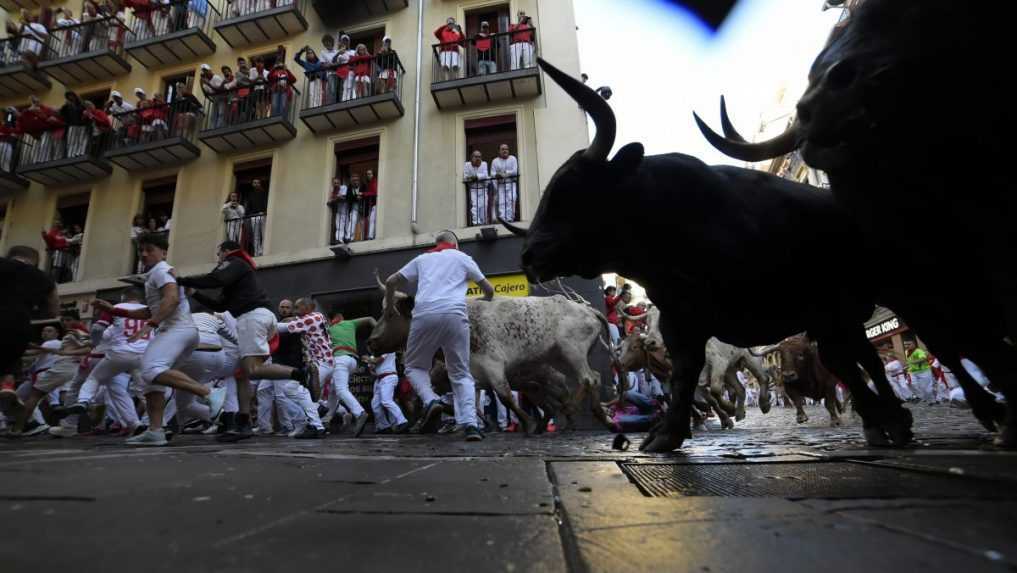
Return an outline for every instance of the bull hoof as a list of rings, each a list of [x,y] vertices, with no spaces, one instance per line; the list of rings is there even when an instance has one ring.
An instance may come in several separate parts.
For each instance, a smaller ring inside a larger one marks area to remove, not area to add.
[[[805,414],[801,414],[796,417],[796,419],[797,423],[801,424],[809,421],[809,417]]]
[[[734,429],[735,425],[733,421],[729,418],[725,418],[722,422],[722,428],[725,429]]]
[[[902,407],[899,414],[894,417],[889,423],[885,423],[883,427],[893,444],[898,447],[904,447],[909,445],[913,442],[914,436],[912,431],[913,417],[910,411]]]
[[[746,412],[744,408],[739,408],[736,410],[736,414],[735,418],[737,421],[741,421],[745,419],[746,415]]]
[[[693,427],[692,427],[694,431],[699,431],[704,432],[708,429],[707,428],[704,422],[700,422],[693,424]]]
[[[831,418],[830,426],[834,428],[843,426],[842,425],[842,421],[838,418]]]
[[[524,432],[526,436],[532,436],[538,432],[538,423],[532,418],[528,417],[521,421],[523,426]]]
[[[1017,431],[1013,430],[1013,426],[1005,426],[994,440],[994,445],[1000,448],[1009,449],[1017,449]]]
[[[1006,417],[1006,409],[1005,405],[997,402],[993,402],[987,407],[980,406],[976,408],[974,404],[971,404],[972,408],[972,412],[978,421],[990,432],[1001,431],[1006,427],[1005,421]]]
[[[877,427],[872,427],[870,428],[864,428],[863,432],[867,445],[873,447],[890,447],[892,444],[882,429]]]
[[[644,439],[640,446],[640,451],[652,453],[667,453],[672,451],[681,447],[684,441],[683,437],[670,433],[660,432],[655,434],[651,434]]]

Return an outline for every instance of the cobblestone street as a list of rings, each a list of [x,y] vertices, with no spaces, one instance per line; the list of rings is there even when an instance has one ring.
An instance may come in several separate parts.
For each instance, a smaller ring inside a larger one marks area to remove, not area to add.
[[[941,406],[914,406],[918,444],[911,450],[868,450],[861,441],[857,421],[847,414],[844,428],[829,428],[825,410],[809,406],[810,422],[796,426],[793,409],[775,408],[765,417],[755,410],[734,430],[701,432],[677,455],[647,455],[635,450],[641,435],[629,435],[634,447],[624,452],[611,449],[612,435],[591,431],[530,437],[498,433],[475,445],[454,436],[332,437],[318,442],[259,437],[235,446],[223,446],[206,437],[180,437],[168,448],[138,451],[106,438],[46,439],[0,442],[5,489],[0,498],[0,556],[7,571],[25,570],[39,551],[51,551],[49,566],[95,572],[146,563],[157,570],[269,571],[300,568],[331,559],[343,570],[646,571],[718,571],[773,570],[791,571],[1012,570],[1017,564],[1017,528],[1009,516],[1017,507],[1011,486],[1017,479],[1017,455],[996,451],[967,411]]]

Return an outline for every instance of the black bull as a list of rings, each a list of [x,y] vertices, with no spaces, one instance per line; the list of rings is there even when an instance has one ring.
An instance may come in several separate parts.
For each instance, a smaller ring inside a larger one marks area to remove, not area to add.
[[[866,0],[833,35],[812,66],[807,90],[798,103],[797,121],[786,133],[768,142],[748,144],[736,134],[722,106],[723,138],[696,119],[705,136],[724,153],[755,162],[799,149],[806,163],[828,173],[833,197],[860,227],[864,243],[873,250],[885,244],[889,228],[904,231],[894,235],[895,250],[903,254],[905,266],[899,280],[881,280],[876,300],[901,316],[946,366],[956,373],[976,417],[991,430],[1006,418],[998,441],[1003,445],[1017,446],[1017,352],[1011,343],[1017,339],[1017,267],[1011,263],[1017,248],[1017,193],[1013,193],[1012,136],[1017,123],[1006,76],[993,70],[1009,67],[1012,51],[1009,28],[1016,11],[1011,2],[990,6],[978,2]],[[977,363],[1008,398],[1006,410],[976,384],[959,362],[962,354]],[[934,119],[945,109],[973,110],[959,121],[942,124]],[[940,82],[945,70],[950,70],[950,82]]]
[[[739,347],[762,346],[806,330],[817,341],[825,364],[850,387],[856,402],[870,444],[907,443],[912,439],[910,414],[893,394],[879,357],[864,335],[863,325],[873,312],[871,286],[855,270],[865,265],[854,226],[834,201],[813,188],[753,170],[724,166],[709,166],[689,155],[673,154],[645,156],[638,142],[623,146],[609,162],[607,157],[615,139],[615,118],[608,104],[591,89],[540,59],[542,69],[592,116],[598,132],[590,147],[573,155],[551,178],[528,231],[506,223],[506,228],[526,236],[521,264],[532,282],[569,274],[590,278],[615,271],[644,285],[661,312],[660,328],[674,365],[671,382],[673,405],[666,418],[640,446],[649,451],[671,451],[689,437],[692,400],[704,362],[704,346],[711,336]],[[613,214],[601,207],[620,198],[643,217],[642,234],[611,233]],[[869,390],[855,364],[861,364],[881,389],[878,395]],[[785,280],[801,272],[802,261],[811,262],[810,282]],[[777,259],[761,256],[767,253],[783,253]]]

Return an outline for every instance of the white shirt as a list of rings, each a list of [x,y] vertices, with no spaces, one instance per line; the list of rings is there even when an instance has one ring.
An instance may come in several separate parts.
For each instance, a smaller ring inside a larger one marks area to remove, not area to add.
[[[328,50],[323,49],[319,54],[319,59],[323,62],[328,64],[332,64],[334,59],[339,54],[338,50],[334,49]]]
[[[740,370],[736,372],[736,377],[742,385],[748,387],[749,383],[748,377]]]
[[[168,284],[177,284],[176,279],[168,272],[173,269],[166,261],[162,261],[150,269],[146,275],[145,290],[147,304],[153,316],[157,313],[162,301],[162,294],[161,289]],[[183,328],[193,328],[194,324],[190,312],[189,302],[182,287],[178,286],[179,298],[179,303],[175,311],[160,324],[159,331],[165,331]]]
[[[49,369],[55,362],[57,357],[55,354],[47,353],[42,353],[35,360],[31,367],[31,372],[36,373],[42,370]],[[57,339],[46,341],[40,345],[44,348],[54,351],[60,350],[61,344],[61,340]]]
[[[899,360],[894,359],[886,363],[885,366],[886,375],[892,379],[899,379],[902,383],[904,380],[904,368]]]
[[[467,161],[464,166],[464,179],[469,183],[472,188],[479,189],[484,189],[488,183],[485,180],[489,179],[488,165],[486,161],[482,161],[479,166],[474,166],[471,161]],[[469,177],[477,176],[478,181],[469,181]]]
[[[380,374],[385,374],[387,378],[389,374],[398,376],[396,362],[396,353],[388,353],[381,356],[381,360],[372,367],[372,372],[376,377]]]
[[[423,254],[415,258],[398,271],[410,284],[416,287],[415,305],[413,311],[413,317],[437,314],[458,314],[466,317],[466,301],[467,279],[478,283],[486,278],[471,257],[456,249],[448,249],[440,252]]]
[[[235,342],[235,337],[229,329],[227,325],[220,315],[205,313],[196,313],[192,315],[192,319],[199,332],[199,343],[203,346],[224,348],[223,339],[230,343],[231,337]]]
[[[112,351],[122,352],[143,353],[147,347],[149,340],[145,338],[132,342],[128,340],[144,328],[146,320],[114,316],[114,320],[104,333],[110,337],[110,345]],[[134,303],[119,303],[113,307],[128,310],[134,310],[145,308],[145,305]]]
[[[45,41],[49,34],[47,28],[39,22],[35,22],[33,23],[27,23],[23,25],[22,33],[32,36],[35,39],[41,41]]]
[[[500,174],[505,177],[510,177],[518,175],[518,163],[515,156],[510,155],[507,159],[502,159],[500,156],[492,160],[490,167],[491,175],[496,175]]]

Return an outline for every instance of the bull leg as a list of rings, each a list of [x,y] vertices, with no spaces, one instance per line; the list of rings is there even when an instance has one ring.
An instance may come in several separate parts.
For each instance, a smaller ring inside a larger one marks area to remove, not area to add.
[[[671,350],[673,365],[671,383],[673,403],[664,420],[652,429],[639,448],[643,451],[665,453],[681,447],[685,439],[691,437],[690,425],[693,399],[705,361],[705,345],[708,337],[691,335],[687,323],[681,336],[670,326],[671,322],[662,315],[660,326],[667,348]]]
[[[998,388],[1003,394],[1006,399],[1006,420],[1003,427],[995,440],[996,445],[1005,448],[1017,448],[1017,390],[1013,383],[1017,376],[1017,361],[1014,357],[1015,350],[1007,344],[1001,341],[994,347],[988,347],[984,346],[970,349],[970,359],[978,365],[989,379],[994,387]]]
[[[734,395],[735,401],[735,418],[738,422],[744,420],[746,416],[746,410],[745,406],[746,398],[746,390],[737,377],[733,369],[724,378],[725,383],[730,393]]]
[[[490,365],[485,362],[478,361],[473,364],[475,377],[485,380],[493,391],[506,407],[515,413],[523,427],[526,435],[532,434],[535,428],[535,421],[523,411],[512,395],[510,386],[500,367]]]
[[[879,398],[869,389],[857,367],[856,355],[849,342],[844,341],[842,333],[828,337],[817,336],[820,359],[827,369],[844,382],[850,389],[854,398],[856,409],[862,419],[864,435],[867,443],[872,446],[887,446],[891,445],[879,419]]]
[[[841,426],[841,421],[839,416],[839,412],[842,407],[837,399],[836,388],[836,384],[826,381],[826,385],[824,401],[824,405],[829,413],[830,415],[830,423],[831,427],[837,427]]]
[[[847,333],[851,340],[852,350],[858,363],[871,378],[878,391],[878,400],[880,405],[879,414],[883,431],[887,433],[894,446],[905,446],[911,443],[914,436],[912,431],[913,419],[911,412],[902,406],[902,401],[898,398],[886,376],[885,368],[875,349],[865,336],[861,328],[857,328]],[[860,411],[864,422],[865,416],[864,411]],[[856,366],[855,372],[859,371]]]
[[[603,407],[600,394],[600,375],[590,367],[584,351],[568,345],[562,345],[559,349],[561,353],[561,361],[553,366],[555,370],[563,375],[568,379],[575,379],[579,381],[579,386],[575,394],[575,405],[582,404],[582,399],[586,393],[590,392],[590,405],[594,418],[599,421],[608,429],[614,431],[614,426]],[[620,384],[626,384],[622,377],[626,374],[622,372],[619,376]]]
[[[801,424],[807,422],[809,418],[804,408],[804,396],[794,386],[794,384],[789,385],[785,384],[785,390],[794,406],[797,412],[796,419],[796,423]]]
[[[730,416],[727,411],[720,402],[712,391],[707,391],[706,394],[707,401],[712,409],[716,413],[721,424],[722,429],[734,429],[734,424]]]
[[[995,396],[982,387],[964,368],[957,354],[938,351],[934,345],[930,344],[930,350],[938,357],[942,364],[952,371],[956,377],[965,395],[966,400],[971,407],[972,413],[988,431],[993,432],[1003,425],[1006,417],[1006,407],[996,401]]]

